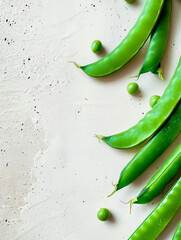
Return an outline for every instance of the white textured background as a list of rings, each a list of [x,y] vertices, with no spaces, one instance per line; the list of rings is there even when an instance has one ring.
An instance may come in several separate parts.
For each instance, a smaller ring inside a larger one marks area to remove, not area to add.
[[[120,200],[126,201],[135,196],[180,141],[181,137],[177,139],[167,151],[134,183],[108,199],[107,195],[113,190],[112,180],[115,184],[118,179],[120,171],[133,156],[137,150],[118,150],[110,148],[104,143],[100,144],[94,136],[95,133],[107,135],[125,130],[137,122],[149,109],[149,99],[151,95],[156,94],[161,95],[173,73],[181,53],[180,41],[181,37],[180,25],[181,21],[181,0],[174,0],[171,28],[168,45],[163,60],[163,67],[166,81],[162,82],[155,76],[150,73],[141,76],[138,82],[142,92],[136,97],[132,97],[127,94],[126,87],[131,80],[129,76],[135,75],[141,66],[146,52],[147,45],[127,67],[108,77],[98,80],[87,76],[81,71],[75,68],[69,61],[74,60],[81,64],[85,64],[95,60],[99,57],[93,54],[90,49],[91,42],[96,39],[100,39],[105,47],[105,51],[109,52],[120,42],[134,24],[142,9],[145,1],[137,0],[134,4],[130,5],[121,0],[7,0],[0,0],[0,115],[0,240],[94,240],[127,239],[136,228],[157,204],[164,195],[157,197],[150,205],[134,206],[131,216],[129,212],[129,206],[122,204]],[[110,209],[113,216],[112,220],[105,223],[100,222],[95,218],[98,207],[106,207]],[[159,238],[159,240],[171,239],[176,226],[179,221],[180,211]]]

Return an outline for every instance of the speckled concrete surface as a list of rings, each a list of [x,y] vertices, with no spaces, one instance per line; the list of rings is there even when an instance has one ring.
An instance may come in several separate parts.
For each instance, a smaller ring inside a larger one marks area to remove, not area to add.
[[[1,158],[0,165],[0,240],[95,240],[126,239],[144,219],[162,198],[163,194],[147,205],[134,207],[131,215],[129,215],[129,206],[122,204],[120,200],[127,201],[138,193],[140,189],[180,141],[180,136],[172,145],[135,183],[124,189],[111,198],[106,197],[113,189],[112,182],[116,182],[121,170],[138,149],[124,151],[112,149],[96,140],[94,134],[110,134],[126,129],[136,123],[149,109],[148,101],[151,95],[156,94],[161,95],[173,73],[181,53],[180,39],[181,35],[179,22],[181,22],[181,2],[177,0],[173,1],[173,12],[171,28],[168,45],[163,60],[163,67],[166,81],[162,82],[156,77],[149,73],[141,76],[138,82],[140,86],[141,92],[137,97],[130,97],[126,91],[127,84],[131,81],[129,77],[135,75],[143,62],[146,51],[147,45],[127,67],[112,75],[101,80],[90,78],[74,67],[70,61],[76,61],[82,65],[100,58],[91,52],[90,47],[92,40],[100,39],[105,47],[103,55],[113,49],[127,33],[137,19],[144,5],[144,1],[138,0],[131,6],[122,0],[66,0],[26,0],[1,0],[0,7],[0,76],[0,154]],[[113,217],[110,222],[102,223],[95,218],[98,207],[106,207],[111,210]],[[160,236],[159,240],[171,239],[181,212],[178,212],[172,222]]]

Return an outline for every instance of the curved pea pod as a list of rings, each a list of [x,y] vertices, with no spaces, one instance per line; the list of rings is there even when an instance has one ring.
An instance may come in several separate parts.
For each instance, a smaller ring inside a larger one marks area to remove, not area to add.
[[[181,220],[177,228],[172,240],[180,240],[181,238]]]
[[[150,71],[155,74],[158,74],[161,79],[163,80],[162,71],[160,64],[161,61],[167,44],[169,30],[170,24],[172,5],[172,0],[166,0],[163,6],[163,8],[159,18],[156,26],[152,34],[149,46],[145,60],[141,69],[138,74],[138,77],[142,74]]]
[[[117,148],[122,148],[122,149],[135,147],[156,133],[172,113],[177,105],[181,99],[181,57],[178,64],[178,65],[174,74],[162,96],[158,101],[156,105],[146,114],[144,118],[139,121],[136,125],[125,131],[111,136],[106,137],[98,134],[97,138],[102,140],[106,143],[112,147]]]
[[[95,77],[101,77],[112,73],[123,67],[127,63],[134,57],[144,44],[149,36],[157,21],[161,11],[164,1],[165,0],[147,0],[143,10],[137,21],[124,40],[110,53],[101,59],[91,64],[84,66],[79,66],[76,62],[75,65],[80,68],[88,75]]]
[[[178,135],[180,133],[181,129],[181,103],[176,109],[169,120],[166,123],[154,137],[147,143],[145,145],[133,158],[126,166],[122,171],[120,175],[118,183],[116,185],[115,190],[113,193],[126,186],[130,184],[131,183],[143,173],[154,161],[165,151]]]
[[[130,201],[131,206],[135,203],[139,204],[143,204],[147,203],[151,201],[157,196],[162,193],[162,192],[167,184],[174,178],[179,171],[181,167],[181,145],[179,145],[170,157],[166,160],[162,166],[153,176],[148,183],[139,194],[136,198]]]
[[[162,200],[151,213],[136,230],[128,239],[129,240],[155,240],[160,234],[168,224],[181,206],[180,193],[181,195],[181,177],[180,177],[166,195]]]

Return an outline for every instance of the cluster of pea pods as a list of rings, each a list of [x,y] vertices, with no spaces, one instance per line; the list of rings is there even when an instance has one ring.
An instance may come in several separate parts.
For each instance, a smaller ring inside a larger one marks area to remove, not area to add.
[[[173,76],[163,94],[154,107],[134,126],[123,132],[109,136],[96,135],[102,140],[113,148],[126,149],[134,147],[148,139],[147,143],[137,153],[133,158],[121,172],[119,179],[112,194],[131,183],[138,177],[165,151],[178,135],[181,130],[181,57]],[[94,77],[101,77],[112,73],[123,67],[126,64],[135,56],[145,43],[149,36],[151,36],[149,46],[145,60],[142,67],[137,76],[138,78],[142,73],[151,72],[158,75],[163,80],[161,62],[166,46],[168,37],[172,5],[172,0],[146,0],[144,8],[136,23],[122,42],[110,53],[96,62],[85,66],[81,66],[76,63],[74,64],[83,70],[87,74]],[[155,240],[168,224],[181,206],[181,175],[178,179],[159,204],[129,238],[129,240]],[[165,187],[177,174],[181,167],[181,143],[153,176],[136,198],[130,200],[130,205],[136,204],[144,204],[151,201],[162,192]],[[173,238],[175,240],[181,240],[181,223],[180,223]]]

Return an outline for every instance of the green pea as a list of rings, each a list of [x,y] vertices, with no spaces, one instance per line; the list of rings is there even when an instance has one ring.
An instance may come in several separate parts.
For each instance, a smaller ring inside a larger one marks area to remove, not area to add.
[[[139,77],[142,74],[150,71],[155,74],[157,74],[163,81],[163,75],[161,65],[160,63],[164,54],[164,53],[167,43],[169,32],[170,23],[172,7],[172,0],[166,0],[164,4],[156,26],[155,26],[154,30],[151,35],[151,38],[149,46],[145,60],[142,67],[137,76]]]
[[[148,183],[141,191],[136,198],[132,199],[130,202],[131,206],[135,203],[140,204],[144,204],[149,202],[153,200],[154,198],[162,193],[165,187],[177,174],[181,168],[181,143],[172,154],[164,163],[161,167],[152,177]]]
[[[110,196],[114,194],[117,191],[132,183],[134,181],[164,152],[172,143],[179,134],[181,131],[181,103],[176,109],[173,114],[164,125],[157,133],[153,138],[144,145],[144,147],[139,150],[132,159],[123,169],[120,174],[120,176],[117,184],[114,191]]]
[[[88,75],[95,77],[100,77],[105,76],[114,72],[126,65],[139,51],[142,47],[152,32],[155,25],[156,24],[162,9],[162,7],[165,1],[163,0],[147,0],[143,2],[145,2],[145,6],[143,10],[135,24],[123,41],[111,52],[102,58],[95,62],[87,65],[81,66],[74,62],[75,66],[81,69]]]
[[[168,224],[181,206],[180,196],[181,188],[181,176],[157,206],[136,230],[128,239],[129,240],[152,240],[156,239]]]
[[[138,84],[133,82],[134,83],[129,83],[127,86],[127,90],[130,95],[133,95],[138,93],[139,89],[139,88]]]
[[[100,139],[112,147],[125,149],[134,147],[145,141],[145,140],[149,138],[159,130],[164,123],[170,116],[181,99],[181,57],[178,64],[178,65],[173,76],[164,92],[162,96],[154,108],[149,111],[138,123],[129,129],[120,133],[107,136],[100,135],[96,135],[98,139]]]
[[[98,40],[94,40],[91,45],[92,52],[95,53],[100,53],[101,52],[103,48],[102,43]]]
[[[154,96],[151,96],[149,104],[151,105],[149,106],[153,108],[157,103],[160,98],[160,96],[156,95],[152,95]]]
[[[108,220],[108,219],[110,216],[110,211],[108,209],[104,208],[100,208],[97,213],[97,217],[100,221],[104,221]]]

